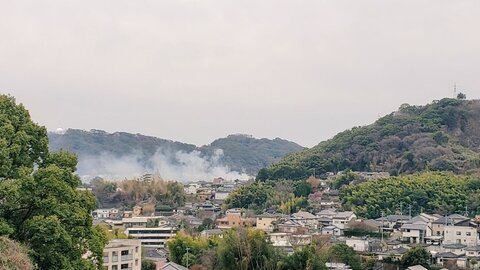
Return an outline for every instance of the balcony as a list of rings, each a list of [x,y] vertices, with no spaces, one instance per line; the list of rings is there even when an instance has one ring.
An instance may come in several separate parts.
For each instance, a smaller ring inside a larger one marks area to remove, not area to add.
[[[131,254],[127,255],[123,255],[121,256],[121,260],[122,262],[125,261],[133,260],[133,255]]]
[[[112,262],[118,262],[118,256],[112,256]]]

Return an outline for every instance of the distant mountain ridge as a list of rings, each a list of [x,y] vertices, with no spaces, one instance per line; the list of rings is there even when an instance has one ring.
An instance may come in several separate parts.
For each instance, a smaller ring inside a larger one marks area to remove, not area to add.
[[[469,100],[445,98],[423,106],[413,106],[406,104],[401,105],[398,110],[379,119],[371,125],[356,127],[339,133],[331,139],[324,141],[309,149],[287,155],[280,161],[260,170],[257,179],[301,179],[313,174],[321,175],[330,172],[336,172],[344,170],[388,172],[393,175],[406,174],[422,171],[451,171],[457,173],[480,173],[480,100]]]
[[[305,149],[296,143],[278,138],[272,139],[257,139],[249,135],[237,134],[217,139],[210,144],[199,147],[195,145],[138,134],[122,132],[109,133],[101,130],[92,130],[88,131],[77,129],[69,129],[64,132],[49,132],[49,147],[51,151],[67,150],[76,153],[79,158],[79,174],[91,174],[83,169],[82,162],[86,157],[105,155],[120,157],[135,155],[139,162],[148,167],[152,157],[160,150],[171,158],[174,163],[175,153],[193,153],[209,161],[213,160],[233,171],[255,176],[259,169],[279,160],[288,153]],[[219,155],[218,150],[219,148],[223,153]]]

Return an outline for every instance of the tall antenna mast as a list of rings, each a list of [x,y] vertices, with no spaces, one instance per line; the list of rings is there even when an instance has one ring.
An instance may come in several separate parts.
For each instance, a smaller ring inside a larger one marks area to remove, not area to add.
[[[454,83],[454,98],[458,97],[457,96],[457,86],[455,81]]]

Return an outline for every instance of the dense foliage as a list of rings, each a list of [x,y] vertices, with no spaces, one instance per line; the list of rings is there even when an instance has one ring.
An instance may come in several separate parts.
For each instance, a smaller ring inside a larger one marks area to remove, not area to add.
[[[159,210],[162,206],[171,209],[185,205],[185,193],[183,187],[183,185],[177,182],[172,182],[160,180],[156,180],[149,182],[142,182],[134,180],[111,181],[98,178],[91,182],[92,188],[96,198],[98,207],[105,208],[115,207],[122,208],[122,207],[129,208],[141,203],[147,203],[159,206]],[[153,207],[152,211],[156,209]]]
[[[90,214],[95,208],[95,199],[92,193],[79,191],[75,189],[81,184],[79,179],[75,174],[76,157],[66,152],[50,153],[46,149],[47,142],[46,129],[32,122],[28,113],[21,105],[17,105],[12,97],[0,96],[0,142],[1,146],[0,193],[0,234],[28,246],[30,257],[39,269],[95,269],[101,265],[103,248],[107,239],[100,229],[92,227],[92,218]],[[91,251],[91,258],[87,259],[81,258],[87,251]]]
[[[94,156],[105,155],[120,158],[134,155],[145,168],[154,167],[150,162],[155,153],[160,150],[166,156],[172,156],[179,151],[187,153],[197,151],[208,160],[217,158],[217,149],[222,149],[223,154],[220,158],[219,162],[234,171],[255,175],[259,169],[279,160],[287,154],[293,152],[302,150],[304,148],[295,143],[277,138],[272,140],[268,139],[256,139],[247,135],[231,135],[225,138],[217,139],[209,145],[198,147],[194,145],[147,136],[122,132],[110,133],[98,130],[85,131],[73,129],[69,129],[63,134],[49,133],[50,142],[48,147],[54,152],[62,149],[74,152],[79,156],[79,175],[91,175],[90,168],[96,165],[89,162],[90,157]]]
[[[430,255],[428,251],[424,248],[420,246],[418,246],[410,249],[402,256],[401,263],[403,267],[407,267],[417,265],[421,265],[428,268],[430,264]]]
[[[303,269],[312,270],[322,270],[327,269],[325,263],[328,262],[340,262],[350,264],[354,270],[368,269],[361,262],[360,257],[355,253],[353,249],[343,244],[336,244],[332,245],[329,241],[316,241],[309,245],[295,249],[294,254],[288,255],[272,246],[266,234],[262,231],[249,228],[230,229],[224,233],[223,237],[213,237],[209,238],[199,237],[193,237],[181,232],[168,242],[169,256],[170,260],[179,264],[192,266],[196,269],[223,270],[229,269],[260,270],[268,269],[289,270]]]
[[[294,213],[302,209],[308,208],[308,203],[307,199],[312,190],[311,185],[305,181],[291,181],[285,180],[283,181],[254,182],[236,189],[230,194],[224,202],[224,207],[228,209],[231,208],[243,208],[250,209],[262,212],[265,209],[272,209],[287,214]]]
[[[476,213],[480,210],[479,206],[478,196],[480,188],[480,180],[466,176],[458,176],[453,174],[443,173],[430,173],[432,172],[369,181],[361,184],[345,186],[341,191],[341,199],[344,208],[354,210],[358,216],[369,218],[376,218],[380,217],[382,210],[386,215],[390,214],[399,213],[403,206],[403,214],[408,213],[410,205],[412,214],[416,214],[422,211],[434,213],[445,214],[459,212],[464,213],[466,204],[469,208],[470,213]]]
[[[361,127],[356,127],[338,134],[330,140],[325,141],[310,149],[288,155],[281,161],[259,171],[257,179],[303,179],[314,173],[318,175],[330,172],[336,172],[349,169],[355,171],[384,171],[389,172],[393,175],[404,174],[426,170],[462,172],[467,171],[477,171],[480,167],[480,157],[478,149],[480,149],[480,100],[471,100],[443,99],[424,106],[411,106],[407,104],[402,105],[398,111],[390,114],[379,119],[373,124]]]

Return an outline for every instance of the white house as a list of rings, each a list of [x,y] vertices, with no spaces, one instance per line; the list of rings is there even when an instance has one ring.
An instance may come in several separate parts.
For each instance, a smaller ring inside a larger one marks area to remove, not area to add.
[[[352,212],[350,211],[347,211],[343,212],[338,212],[332,219],[332,225],[336,226],[338,228],[343,230],[350,221],[355,220],[357,216]]]

